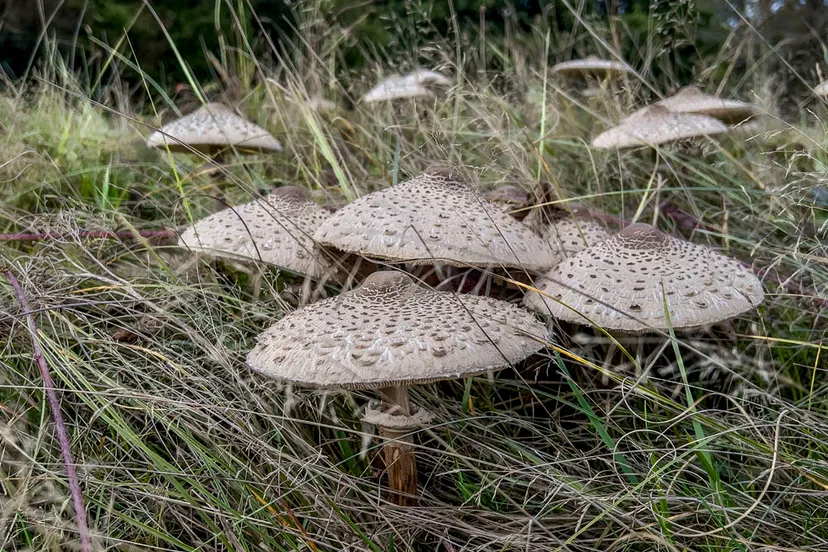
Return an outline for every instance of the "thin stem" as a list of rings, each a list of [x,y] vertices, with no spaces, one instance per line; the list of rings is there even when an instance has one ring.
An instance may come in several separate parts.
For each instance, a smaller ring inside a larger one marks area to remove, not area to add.
[[[61,412],[59,399],[37,336],[38,332],[37,326],[28,301],[15,275],[8,269],[0,269],[10,283],[16,294],[31,335],[34,360],[39,366],[56,428],[58,438],[66,469],[68,482],[73,501],[82,552],[91,552],[91,541],[87,523],[86,511],[71,452],[68,436]]]
[[[55,239],[61,239],[73,237],[88,238],[102,238],[125,239],[135,238],[137,236],[150,239],[158,239],[163,240],[176,238],[176,234],[174,230],[168,229],[160,230],[147,230],[131,232],[121,232],[84,230],[76,232],[62,232],[28,233],[0,234],[0,242],[5,241],[35,241]]]

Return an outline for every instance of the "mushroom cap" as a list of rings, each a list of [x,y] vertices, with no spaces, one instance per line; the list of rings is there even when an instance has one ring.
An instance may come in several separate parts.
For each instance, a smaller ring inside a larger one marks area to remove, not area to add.
[[[814,88],[814,92],[818,95],[824,96],[828,95],[828,81],[825,81],[820,84]]]
[[[654,105],[648,107],[639,115],[603,132],[593,139],[592,143],[593,147],[605,149],[618,149],[639,146],[652,146],[687,138],[719,134],[727,132],[728,128],[725,124],[718,120],[708,116],[684,113],[675,113],[662,106]]]
[[[489,192],[482,194],[486,199],[491,202],[509,205],[516,205],[523,206],[529,204],[529,197],[525,191],[513,185],[502,185]]]
[[[484,199],[452,169],[431,168],[422,174],[391,187],[368,194],[343,207],[320,226],[314,236],[319,243],[367,257],[414,264],[445,264],[464,267],[515,267],[540,272],[554,265],[561,257],[527,226],[503,212],[502,208]]]
[[[544,297],[536,292],[527,293],[524,300],[526,306],[559,319],[582,324],[590,323],[607,329],[631,332],[643,332],[667,329],[668,325],[664,310],[665,297],[669,309],[672,326],[677,329],[708,325],[734,317],[755,307],[763,301],[764,295],[761,284],[754,274],[736,260],[720,254],[709,248],[669,236],[647,224],[637,223],[629,226],[616,235],[565,260],[536,282],[537,289],[551,298]]]
[[[544,226],[542,230],[542,236],[559,249],[564,251],[566,255],[569,256],[608,239],[613,235],[603,225],[598,222],[577,214],[572,216],[564,216]]]
[[[453,84],[446,76],[439,72],[431,70],[422,69],[418,69],[405,76],[404,79],[411,83],[422,86],[438,86],[449,87]]]
[[[312,238],[314,232],[330,214],[311,200],[306,190],[291,186],[285,186],[276,189],[266,197],[212,214],[200,220],[182,233],[179,239],[180,246],[219,256],[251,258],[262,261],[317,278],[330,271],[330,263]]]
[[[379,83],[367,92],[360,100],[364,103],[368,103],[406,98],[427,97],[433,96],[432,92],[421,84],[419,84],[408,78],[397,75],[392,75]]]
[[[748,103],[736,100],[724,99],[707,94],[695,86],[687,86],[682,88],[674,95],[653,104],[666,107],[670,112],[706,115],[730,124],[739,123],[759,113],[758,107]],[[626,118],[624,122],[632,120],[644,114],[647,108],[645,107],[635,112]]]
[[[577,59],[559,63],[553,66],[550,70],[554,73],[559,73],[568,75],[581,74],[604,74],[618,72],[632,72],[632,69],[626,64],[619,61],[602,59],[596,56],[592,55],[582,59]]]
[[[186,146],[201,151],[210,151],[214,149],[233,147],[243,151],[282,151],[282,146],[269,132],[239,116],[223,103],[207,103],[195,111],[162,127],[150,135],[147,141],[147,148],[168,148],[172,151],[186,152],[190,151]]]
[[[323,388],[379,388],[463,377],[501,368],[525,358],[541,349],[546,329],[534,316],[516,305],[485,297],[440,292],[420,287],[407,275],[399,272],[378,272],[369,276],[360,287],[341,295],[308,306],[289,314],[261,334],[247,358],[248,367],[266,376],[307,386]]]

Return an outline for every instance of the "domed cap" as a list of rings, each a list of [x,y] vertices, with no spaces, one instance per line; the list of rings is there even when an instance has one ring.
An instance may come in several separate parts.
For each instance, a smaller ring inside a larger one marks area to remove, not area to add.
[[[619,61],[602,59],[596,56],[592,55],[582,59],[572,60],[556,64],[550,69],[554,73],[559,73],[568,75],[583,74],[603,74],[621,72],[632,72],[632,69],[626,64]]]
[[[570,256],[589,247],[597,244],[610,238],[612,234],[600,223],[585,216],[580,216],[577,212],[571,215],[567,214],[543,226],[542,235],[555,248],[564,251],[566,255]]]
[[[419,69],[410,73],[404,77],[409,82],[418,85],[427,87],[430,86],[436,86],[449,87],[452,83],[446,76],[439,72],[431,70]]]
[[[653,104],[662,106],[675,113],[684,113],[706,115],[727,123],[735,124],[743,121],[759,113],[759,109],[754,105],[740,101],[719,98],[705,93],[695,86],[688,86],[681,88],[677,94]],[[643,108],[629,116],[625,121],[633,120],[645,113],[647,108]]]
[[[826,81],[816,86],[818,87],[815,87],[814,91],[817,95],[824,96],[828,95],[828,81]]]
[[[584,324],[587,317],[596,325],[607,329],[634,332],[642,332],[667,329],[668,325],[664,310],[665,294],[673,327],[679,329],[711,324],[734,317],[755,307],[764,300],[762,285],[752,272],[743,267],[738,261],[724,256],[708,248],[669,236],[646,224],[636,223],[627,227],[618,234],[565,260],[537,282],[537,288],[553,299],[546,298],[535,292],[528,293],[524,300],[526,305],[540,312],[567,321]]]
[[[406,77],[402,77],[398,75],[392,75],[378,84],[367,92],[360,100],[364,103],[370,103],[382,101],[388,101],[397,99],[423,97],[429,97],[434,94],[424,86]]]
[[[682,139],[724,133],[728,131],[728,127],[718,120],[708,116],[680,113],[674,113],[662,106],[654,105],[649,107],[637,117],[625,121],[620,125],[605,131],[597,136],[592,142],[593,147],[607,149],[616,149],[639,146],[652,146]]]
[[[189,152],[187,147],[208,152],[218,149],[233,147],[243,151],[282,151],[282,146],[269,132],[239,116],[223,103],[207,103],[195,111],[173,122],[163,126],[160,130],[153,133],[147,140],[147,146],[151,148],[168,148],[172,151]]]
[[[320,226],[314,236],[319,243],[368,257],[415,264],[446,264],[458,266],[493,267],[516,267],[539,272],[554,265],[561,257],[521,222],[505,214],[502,209],[481,197],[453,170],[435,168],[392,187],[365,195],[339,210]]]
[[[439,292],[419,287],[406,274],[394,272],[377,272],[368,277],[361,286],[342,295],[310,305],[286,316],[259,336],[257,344],[247,357],[247,365],[266,376],[303,385],[324,388],[376,388],[457,378],[481,373],[517,362],[541,349],[546,327],[526,311],[512,304],[485,297]]]
[[[279,187],[267,197],[215,213],[197,222],[181,234],[178,245],[210,254],[251,258],[269,263],[316,278],[321,277],[330,267],[325,256],[312,239],[314,232],[330,214],[312,201],[306,191],[292,186]]]

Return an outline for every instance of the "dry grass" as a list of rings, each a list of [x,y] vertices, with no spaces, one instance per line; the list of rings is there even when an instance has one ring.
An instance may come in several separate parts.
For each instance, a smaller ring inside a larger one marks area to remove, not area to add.
[[[58,385],[97,550],[372,550],[695,551],[824,550],[828,545],[828,391],[825,311],[813,298],[828,293],[825,208],[809,193],[825,183],[826,144],[819,105],[794,126],[783,124],[746,142],[736,138],[661,151],[658,161],[670,165],[659,182],[650,156],[590,150],[587,140],[636,103],[647,88],[631,78],[615,96],[587,101],[545,74],[543,51],[564,52],[563,45],[545,42],[542,30],[506,46],[453,38],[421,50],[419,63],[452,73],[458,84],[437,101],[342,108],[369,87],[387,60],[360,74],[329,74],[343,30],[313,33],[308,25],[292,59],[252,61],[243,48],[226,51],[224,91],[254,120],[269,127],[287,148],[281,155],[236,159],[223,170],[234,202],[281,182],[308,187],[321,202],[339,204],[439,161],[459,164],[477,174],[485,188],[509,182],[535,194],[541,181],[552,185],[562,201],[576,200],[613,215],[657,222],[661,228],[765,266],[766,303],[725,329],[644,339],[628,346],[630,357],[614,354],[598,333],[579,327],[557,328],[547,352],[494,377],[419,386],[414,398],[438,416],[435,425],[416,433],[424,498],[416,509],[386,504],[373,430],[358,420],[369,394],[291,390],[254,376],[243,363],[256,334],[293,306],[297,281],[268,267],[218,264],[146,242],[81,239],[76,230],[179,227],[211,210],[207,161],[143,151],[142,140],[169,105],[146,83],[157,103],[138,112],[116,82],[102,89],[78,82],[56,57],[37,78],[9,89],[0,102],[0,228],[3,232],[60,230],[66,238],[30,243],[0,243],[1,262],[16,273],[37,314],[39,338]],[[0,548],[7,550],[69,550],[78,542],[60,455],[27,331],[10,287],[1,282],[0,292],[0,375]],[[291,100],[321,94],[341,103],[335,115],[320,115]],[[112,60],[118,70],[134,74],[135,58],[124,48]],[[764,107],[776,103],[756,70],[753,90]],[[257,274],[264,278],[261,294],[253,296],[250,281]],[[483,56],[506,69],[484,73]],[[595,50],[592,36],[577,38]]]

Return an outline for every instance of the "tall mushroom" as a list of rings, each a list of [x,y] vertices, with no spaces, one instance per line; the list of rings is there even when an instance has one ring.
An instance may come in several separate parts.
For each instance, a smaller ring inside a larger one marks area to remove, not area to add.
[[[641,146],[653,146],[688,138],[720,134],[728,131],[728,127],[720,121],[709,116],[683,113],[675,113],[663,106],[653,105],[648,107],[634,118],[625,120],[618,126],[606,130],[593,139],[592,143],[593,147],[605,149],[617,149]]]
[[[737,124],[759,113],[759,109],[755,105],[736,100],[724,99],[705,93],[696,86],[687,86],[680,89],[675,95],[652,104],[662,106],[674,113],[692,114],[709,116],[729,124]],[[628,116],[625,121],[630,121],[647,113],[647,106]]]
[[[764,299],[763,287],[756,276],[738,261],[720,254],[709,248],[669,236],[644,223],[635,223],[614,236],[567,259],[555,267],[536,283],[540,292],[528,292],[523,303],[533,309],[561,320],[582,324],[586,322],[607,329],[634,333],[668,329],[668,323],[664,305],[666,301],[672,327],[678,329],[690,328],[712,324],[734,317],[759,305]]]
[[[545,328],[531,314],[512,304],[488,298],[435,291],[420,287],[406,274],[395,272],[378,272],[371,275],[355,290],[311,305],[287,315],[260,335],[256,345],[247,357],[247,364],[254,370],[266,376],[310,387],[349,389],[378,389],[381,399],[380,411],[370,413],[368,419],[380,426],[381,435],[388,440],[384,452],[392,501],[400,504],[413,504],[417,493],[416,464],[408,428],[427,422],[430,415],[411,406],[407,387],[414,384],[465,377],[498,369],[519,361],[541,349]]]
[[[339,210],[320,226],[314,236],[319,243],[371,258],[422,265],[432,264],[483,268],[490,267],[521,268],[531,271],[542,271],[556,264],[561,257],[527,226],[504,213],[501,208],[485,199],[453,169],[430,168],[422,174],[391,187],[368,194]]]

